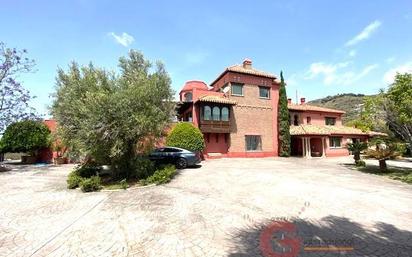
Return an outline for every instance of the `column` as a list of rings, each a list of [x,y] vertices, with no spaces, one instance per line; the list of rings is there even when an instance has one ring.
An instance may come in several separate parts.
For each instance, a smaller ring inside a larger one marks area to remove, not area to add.
[[[310,137],[308,137],[307,140],[307,144],[308,154],[308,158],[309,158],[313,157],[311,155],[311,148],[310,141]]]
[[[305,144],[305,138],[304,137],[300,138],[302,139],[302,157],[305,157],[306,153]]]
[[[323,157],[327,156],[325,154],[326,149],[325,148],[325,138],[323,137],[321,138],[322,142],[322,157]]]

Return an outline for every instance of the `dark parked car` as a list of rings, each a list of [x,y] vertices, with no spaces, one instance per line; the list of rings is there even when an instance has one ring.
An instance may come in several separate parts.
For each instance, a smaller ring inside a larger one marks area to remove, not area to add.
[[[154,161],[159,164],[160,163],[164,164],[168,163],[173,164],[179,169],[183,169],[189,166],[193,166],[201,162],[201,159],[199,154],[181,148],[175,147],[161,147],[163,148],[158,148],[153,151],[149,156],[150,160]]]

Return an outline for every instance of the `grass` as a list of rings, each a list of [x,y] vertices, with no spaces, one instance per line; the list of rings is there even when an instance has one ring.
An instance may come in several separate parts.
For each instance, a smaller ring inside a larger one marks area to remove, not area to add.
[[[356,167],[356,169],[362,172],[367,173],[384,176],[388,177],[392,179],[401,181],[410,184],[412,184],[412,169],[408,168],[392,167],[388,167],[388,169],[384,172],[380,171],[379,167],[377,166],[368,165],[365,167]]]
[[[132,180],[130,179],[126,181],[125,179],[120,181],[115,181],[113,180],[109,177],[102,177],[102,183],[103,189],[108,190],[115,190],[126,189],[134,185],[138,184],[138,180]]]

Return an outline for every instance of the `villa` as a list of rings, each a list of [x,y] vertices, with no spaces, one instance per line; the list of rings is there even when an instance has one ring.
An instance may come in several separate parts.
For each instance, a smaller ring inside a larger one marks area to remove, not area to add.
[[[200,129],[204,136],[206,147],[204,153],[207,158],[226,157],[261,157],[278,156],[278,107],[280,80],[273,74],[255,69],[250,59],[245,59],[241,65],[235,65],[228,67],[209,85],[202,81],[193,80],[186,82],[180,93],[180,101],[177,108],[179,121],[191,122]],[[343,156],[349,155],[346,144],[355,140],[366,141],[374,134],[364,132],[359,129],[341,125],[344,111],[313,106],[306,103],[305,98],[301,98],[299,103],[292,103],[291,99],[288,99],[288,106],[290,113],[291,152],[293,156],[316,157]]]

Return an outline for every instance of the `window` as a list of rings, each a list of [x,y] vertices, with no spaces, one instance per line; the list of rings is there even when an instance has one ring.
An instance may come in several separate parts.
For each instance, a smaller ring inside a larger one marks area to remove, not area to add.
[[[239,96],[243,96],[243,85],[241,84],[236,83],[232,83],[231,86],[231,94],[234,95]]]
[[[296,126],[300,125],[299,124],[299,117],[296,113],[294,116],[294,120],[293,124]]]
[[[309,115],[307,118],[307,124],[311,124],[311,117]]]
[[[174,148],[164,148],[164,152],[182,152],[182,150]]]
[[[325,117],[325,124],[328,125],[335,125],[336,121],[336,118],[334,117]]]
[[[259,86],[259,97],[262,98],[269,99],[270,97],[270,88],[266,87]]]
[[[245,138],[246,147],[246,151],[260,151],[261,149],[261,137],[256,135],[246,135]]]
[[[220,108],[216,106],[214,108],[213,106],[212,117],[214,121],[219,121],[220,119]]]
[[[211,112],[211,107],[209,106],[204,106],[203,119],[204,120],[211,120],[212,113]]]
[[[185,101],[187,102],[192,101],[192,94],[193,93],[189,92],[185,94]]]
[[[221,120],[224,121],[229,121],[229,111],[228,107],[222,107],[221,112]]]
[[[332,148],[340,148],[341,146],[341,138],[339,137],[330,137],[329,140],[329,147]]]

